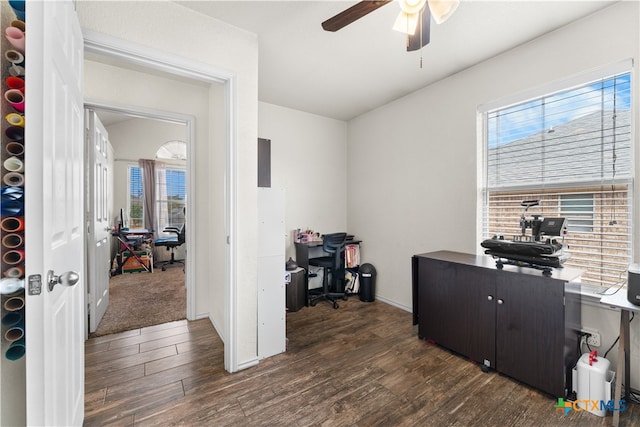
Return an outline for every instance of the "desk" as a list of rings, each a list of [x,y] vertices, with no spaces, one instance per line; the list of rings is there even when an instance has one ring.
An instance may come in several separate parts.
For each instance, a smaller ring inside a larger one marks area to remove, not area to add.
[[[614,398],[615,405],[618,405],[621,398],[621,394],[622,372],[624,371],[625,392],[624,397],[628,401],[630,394],[630,334],[629,315],[631,311],[640,314],[640,306],[635,305],[630,303],[627,298],[627,293],[625,289],[621,289],[612,295],[603,296],[600,301],[603,304],[620,309],[620,336],[617,363],[616,372],[616,380]],[[619,421],[620,411],[614,411],[613,416],[613,425],[618,427]]]
[[[322,250],[323,241],[314,241],[312,242],[294,242],[296,253],[296,263],[306,271],[305,278],[305,306],[308,306],[308,296],[309,286],[308,282],[309,276],[309,259],[327,255]],[[361,240],[352,239],[346,241],[344,245],[355,244],[361,244]],[[315,250],[322,255],[312,255]]]

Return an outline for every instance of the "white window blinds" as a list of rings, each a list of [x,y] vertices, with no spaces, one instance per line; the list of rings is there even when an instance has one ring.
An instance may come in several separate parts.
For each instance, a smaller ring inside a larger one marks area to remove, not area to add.
[[[158,167],[156,171],[156,214],[158,218],[158,224],[162,228],[170,224],[184,224],[185,220],[186,196],[186,173],[185,169]],[[137,166],[129,166],[129,180],[128,210],[129,214],[130,228],[141,228],[145,227],[144,220],[144,206],[142,176],[141,168]]]
[[[141,167],[133,166],[129,166],[128,169],[128,197],[128,210],[129,224],[126,225],[130,228],[144,228],[144,202]]]
[[[604,285],[612,285],[619,282],[631,259],[632,238],[631,229],[632,185],[633,170],[632,159],[630,73],[624,73],[513,105],[487,112],[485,116],[485,172],[482,239],[503,233],[507,239],[520,233],[519,218],[523,211],[520,201],[535,199],[540,200],[540,205],[530,209],[527,215],[560,216],[568,218],[568,234],[566,242],[572,255],[565,265],[587,270],[582,282]]]
[[[628,179],[632,178],[631,155],[630,73],[626,73],[508,107],[488,112],[486,120],[487,132],[487,187],[491,189],[508,188],[537,185],[560,185]]]

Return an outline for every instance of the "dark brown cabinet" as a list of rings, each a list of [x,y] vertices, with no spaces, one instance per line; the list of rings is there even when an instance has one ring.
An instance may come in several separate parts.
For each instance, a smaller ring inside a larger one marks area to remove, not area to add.
[[[287,312],[296,312],[306,305],[306,271],[300,267],[295,270],[290,272],[291,279],[286,288],[286,306]]]
[[[577,297],[565,294],[565,283],[580,277],[581,271],[572,269],[556,269],[551,277],[545,277],[537,270],[506,265],[503,270],[496,269],[494,261],[487,257],[443,251],[413,256],[412,262],[414,319],[420,338],[429,340],[556,397],[564,397],[570,384],[570,372],[577,359],[577,333],[580,328],[580,309]]]

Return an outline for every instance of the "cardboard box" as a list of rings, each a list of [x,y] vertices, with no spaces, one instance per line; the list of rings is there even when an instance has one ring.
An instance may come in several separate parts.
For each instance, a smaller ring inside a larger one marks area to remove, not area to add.
[[[143,272],[147,271],[152,272],[153,267],[152,256],[145,251],[136,251],[135,254],[139,257],[140,261],[135,257],[128,251],[125,251],[121,254],[123,262],[122,269],[122,273]]]

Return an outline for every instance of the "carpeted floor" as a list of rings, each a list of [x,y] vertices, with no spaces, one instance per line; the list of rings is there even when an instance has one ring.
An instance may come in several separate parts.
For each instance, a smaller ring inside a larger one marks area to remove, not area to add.
[[[95,333],[91,334],[91,337],[106,335],[186,318],[186,299],[185,276],[181,267],[177,266],[169,268],[163,272],[160,268],[154,269],[153,273],[139,273],[121,274],[110,278],[110,298],[108,308]]]

